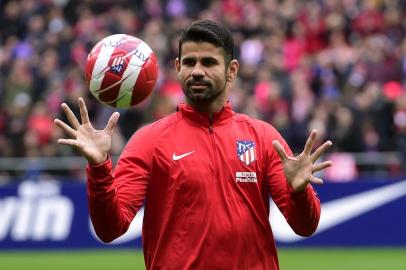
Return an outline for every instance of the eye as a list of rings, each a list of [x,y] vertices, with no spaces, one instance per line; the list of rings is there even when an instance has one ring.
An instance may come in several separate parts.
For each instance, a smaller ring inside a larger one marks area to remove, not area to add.
[[[210,66],[217,65],[218,63],[218,61],[216,59],[212,58],[205,58],[202,60],[202,64],[205,66]]]
[[[182,65],[189,66],[194,66],[196,64],[196,60],[192,58],[186,58],[182,59]]]

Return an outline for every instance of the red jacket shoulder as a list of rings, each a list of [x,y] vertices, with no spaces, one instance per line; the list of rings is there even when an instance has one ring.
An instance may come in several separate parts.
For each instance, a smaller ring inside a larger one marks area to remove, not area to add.
[[[139,137],[139,138],[144,137],[148,137],[148,140],[153,140],[160,136],[161,134],[171,126],[176,124],[181,118],[181,116],[177,113],[173,113],[169,115],[159,119],[151,123],[145,125],[136,131],[130,139],[130,141],[131,141]]]
[[[255,129],[268,139],[270,138],[274,139],[278,139],[282,138],[280,134],[275,127],[274,127],[269,123],[262,120],[257,119],[244,114],[236,114],[236,121],[239,122],[245,123]]]

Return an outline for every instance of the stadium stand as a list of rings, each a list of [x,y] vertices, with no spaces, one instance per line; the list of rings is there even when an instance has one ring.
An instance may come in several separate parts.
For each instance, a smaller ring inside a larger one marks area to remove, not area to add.
[[[301,151],[310,129],[318,128],[321,141],[331,140],[335,143],[330,156],[339,166],[331,169],[348,172],[339,179],[349,179],[369,173],[393,177],[406,176],[406,94],[405,90],[406,62],[406,2],[399,0],[223,0],[202,1],[184,0],[71,0],[2,0],[0,4],[0,177],[4,182],[11,177],[60,174],[70,176],[79,174],[82,163],[73,161],[77,154],[68,147],[59,146],[55,142],[61,131],[53,126],[53,118],[63,117],[59,103],[66,102],[78,112],[76,101],[79,96],[86,97],[90,115],[96,127],[103,127],[113,110],[98,103],[85,87],[83,76],[84,62],[91,47],[102,38],[113,33],[124,33],[140,37],[150,45],[159,58],[160,71],[159,80],[153,95],[138,107],[122,112],[119,129],[115,134],[113,155],[118,155],[127,140],[136,129],[175,110],[176,104],[182,100],[182,91],[174,73],[173,60],[177,54],[177,39],[180,29],[194,19],[202,18],[222,21],[232,30],[236,40],[236,54],[241,64],[240,75],[229,98],[236,111],[252,115],[271,123],[282,133],[295,152]],[[61,167],[54,161],[72,166]],[[337,173],[327,173],[333,178]]]

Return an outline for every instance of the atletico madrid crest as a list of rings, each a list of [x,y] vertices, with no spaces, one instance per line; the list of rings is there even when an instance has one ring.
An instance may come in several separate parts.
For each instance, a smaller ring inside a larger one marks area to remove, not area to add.
[[[120,56],[121,57],[114,58],[112,64],[110,68],[111,71],[117,73],[121,73],[122,70],[124,66],[124,58]]]
[[[255,147],[255,143],[251,141],[243,140],[238,140],[237,142],[236,140],[236,145],[237,155],[239,159],[247,165],[248,165],[254,161],[256,160]]]

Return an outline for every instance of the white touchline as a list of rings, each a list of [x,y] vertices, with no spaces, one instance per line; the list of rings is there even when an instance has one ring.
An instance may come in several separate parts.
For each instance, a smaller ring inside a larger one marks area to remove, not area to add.
[[[347,221],[370,211],[393,201],[406,195],[406,180],[402,181],[402,182],[393,184],[341,198],[324,203],[321,206],[321,215],[318,228],[315,233],[316,234],[320,233]],[[278,241],[288,243],[302,240],[307,238],[296,235],[287,223],[281,212],[279,210],[273,202],[272,204],[270,217],[270,221],[275,238]]]
[[[173,159],[173,160],[177,161],[175,160],[179,160],[195,152],[194,150],[192,151],[181,155],[177,155],[174,153],[172,157]]]

